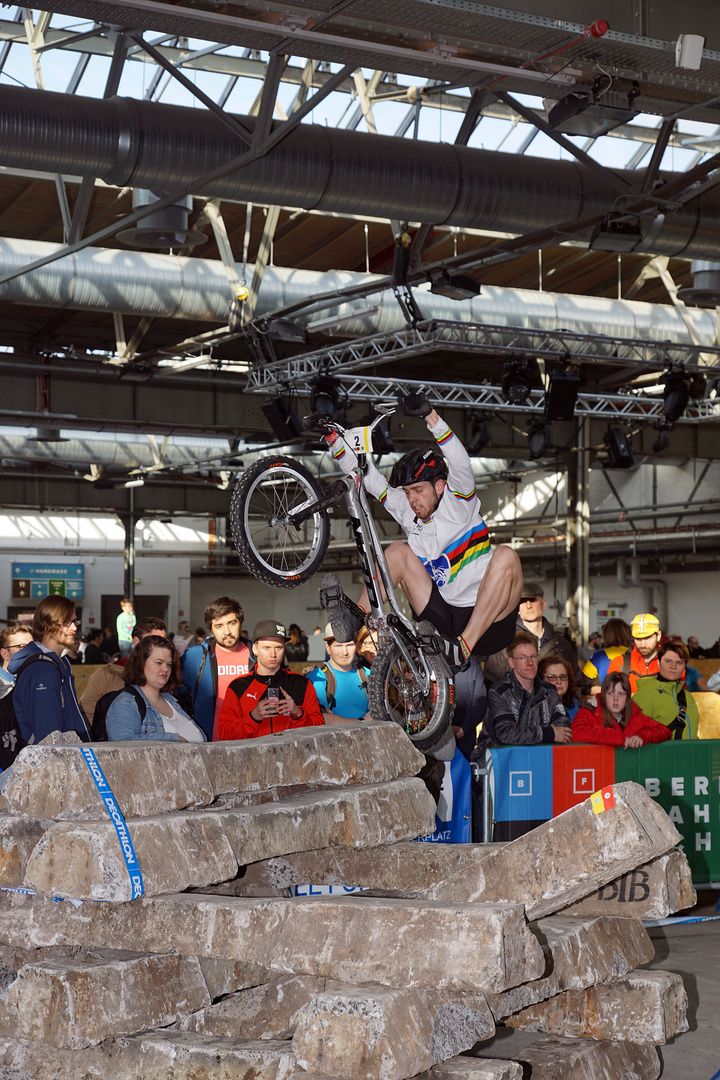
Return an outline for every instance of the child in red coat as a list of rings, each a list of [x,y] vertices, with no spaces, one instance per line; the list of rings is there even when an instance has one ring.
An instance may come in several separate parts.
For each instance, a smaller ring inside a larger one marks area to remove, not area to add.
[[[672,734],[667,726],[647,717],[632,700],[629,678],[624,672],[610,672],[605,678],[601,686],[600,703],[593,709],[587,706],[580,708],[572,722],[573,743],[592,743],[624,748],[638,748],[648,743],[660,743],[670,738]]]

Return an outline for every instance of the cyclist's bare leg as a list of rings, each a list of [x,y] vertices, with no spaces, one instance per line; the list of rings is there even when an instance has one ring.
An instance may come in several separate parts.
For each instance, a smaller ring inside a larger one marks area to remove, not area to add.
[[[516,552],[510,547],[503,545],[494,549],[487,569],[479,588],[473,612],[462,636],[471,651],[494,622],[502,620],[516,608],[521,598],[523,579],[521,562]],[[400,585],[414,610],[419,613],[424,610],[430,598],[432,587],[432,582],[423,564],[404,542],[396,542],[385,550],[386,558],[394,585]],[[364,590],[358,603],[365,611],[369,610],[368,591]]]
[[[432,589],[432,581],[423,564],[406,543],[398,540],[385,549],[385,556],[393,585],[400,586],[415,612],[422,612],[429,601]],[[367,591],[365,587],[357,604],[367,612],[370,606]],[[379,582],[382,601],[386,601],[385,591]]]
[[[495,548],[480,586],[474,608],[469,621],[461,635],[471,651],[492,624],[509,615],[518,606],[522,593],[523,578],[521,562],[518,555],[512,548],[504,545]]]

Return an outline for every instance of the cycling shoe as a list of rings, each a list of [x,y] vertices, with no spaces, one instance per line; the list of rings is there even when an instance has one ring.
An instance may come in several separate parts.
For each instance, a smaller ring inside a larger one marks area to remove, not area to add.
[[[339,580],[334,573],[326,573],[322,578],[319,596],[321,606],[325,609],[327,618],[336,641],[343,643],[355,640],[356,635],[365,624],[365,616],[362,610],[344,594]]]

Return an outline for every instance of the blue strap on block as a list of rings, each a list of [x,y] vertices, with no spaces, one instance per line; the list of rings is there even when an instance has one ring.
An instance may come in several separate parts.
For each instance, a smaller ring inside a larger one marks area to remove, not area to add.
[[[144,894],[144,886],[140,867],[123,814],[118,806],[111,789],[98,762],[94,751],[85,745],[81,752],[116,831],[132,887],[132,900]]]

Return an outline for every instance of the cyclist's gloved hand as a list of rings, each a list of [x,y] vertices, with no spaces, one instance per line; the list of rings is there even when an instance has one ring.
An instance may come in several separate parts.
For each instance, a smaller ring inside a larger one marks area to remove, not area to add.
[[[411,417],[419,417],[426,418],[433,409],[426,396],[423,392],[399,396],[398,401],[401,412],[406,416]]]

